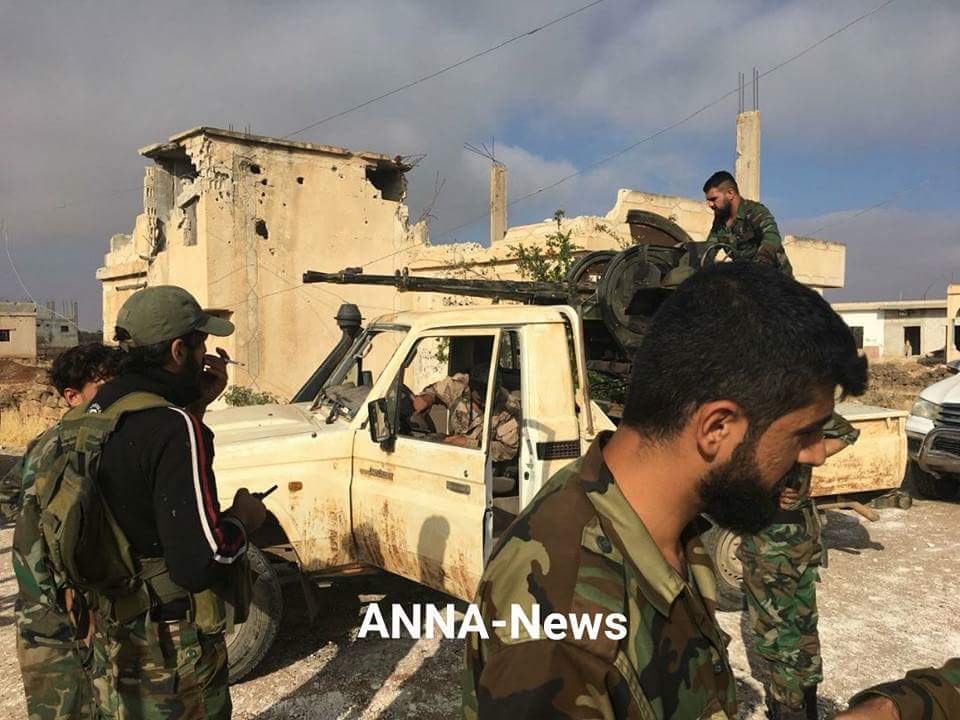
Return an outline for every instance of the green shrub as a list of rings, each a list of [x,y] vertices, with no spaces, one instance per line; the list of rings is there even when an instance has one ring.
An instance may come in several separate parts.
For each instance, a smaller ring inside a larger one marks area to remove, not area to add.
[[[223,395],[224,401],[230,406],[234,407],[269,404],[281,403],[282,401],[279,397],[271,393],[257,390],[248,387],[237,385],[233,385]]]

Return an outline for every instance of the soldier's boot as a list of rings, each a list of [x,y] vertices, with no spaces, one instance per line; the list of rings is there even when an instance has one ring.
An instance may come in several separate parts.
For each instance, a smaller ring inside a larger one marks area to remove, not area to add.
[[[817,693],[818,686],[816,685],[804,687],[804,702],[805,716],[806,720],[818,720]]]

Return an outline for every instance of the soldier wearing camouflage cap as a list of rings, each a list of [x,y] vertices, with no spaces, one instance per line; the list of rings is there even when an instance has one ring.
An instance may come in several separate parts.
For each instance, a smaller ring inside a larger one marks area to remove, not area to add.
[[[866,365],[847,326],[820,296],[774,270],[753,264],[717,264],[688,278],[660,307],[636,355],[622,423],[615,433],[601,433],[582,459],[552,477],[499,540],[479,585],[476,601],[490,635],[471,634],[467,647],[463,709],[465,718],[655,718],[669,720],[736,718],[736,687],[725,648],[728,640],[715,621],[715,583],[712,566],[698,536],[700,513],[737,532],[755,531],[772,521],[782,485],[796,464],[821,465],[825,456],[822,428],[832,415],[836,387],[860,395],[866,383]],[[536,608],[544,615],[624,617],[626,633],[562,634],[552,640],[520,626],[515,634],[509,620],[516,611],[530,617]]]
[[[98,604],[98,625],[110,659],[107,670],[111,691],[104,710],[123,718],[229,718],[231,714],[224,632],[232,608],[244,602],[237,590],[250,579],[246,557],[247,537],[263,523],[266,511],[261,500],[244,489],[238,490],[231,508],[221,512],[212,468],[213,434],[201,421],[206,408],[226,386],[225,360],[206,352],[207,336],[228,336],[235,330],[229,321],[203,309],[185,289],[168,285],[142,289],[127,299],[117,316],[115,338],[124,352],[120,375],[103,386],[85,409],[84,417],[115,418],[115,426],[102,443],[96,481],[143,576],[142,590],[132,597],[108,598]]]

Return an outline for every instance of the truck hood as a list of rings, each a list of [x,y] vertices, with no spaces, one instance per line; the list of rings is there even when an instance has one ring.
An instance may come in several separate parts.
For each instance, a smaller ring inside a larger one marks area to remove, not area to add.
[[[328,426],[309,411],[310,403],[300,403],[287,405],[273,404],[231,408],[209,412],[204,416],[204,422],[215,432],[217,445],[233,443],[248,440],[297,434],[327,432],[346,425],[343,418]]]
[[[926,388],[920,393],[920,397],[931,402],[941,405],[947,403],[956,404],[960,404],[960,375],[955,375],[944,379]]]

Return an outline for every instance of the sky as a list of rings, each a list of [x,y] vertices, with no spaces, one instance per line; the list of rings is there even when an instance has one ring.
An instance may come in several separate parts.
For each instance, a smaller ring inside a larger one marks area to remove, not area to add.
[[[196,125],[227,126],[280,137],[587,5],[588,0],[462,2],[342,0],[315,2],[11,2],[0,0],[0,212],[9,240],[0,250],[0,299],[25,297],[13,267],[36,300],[79,300],[81,326],[100,327],[100,288],[94,276],[113,233],[129,232],[142,205],[143,147]],[[883,0],[605,0],[589,9],[421,84],[300,134],[295,139],[425,158],[409,175],[408,204],[415,219],[432,200],[438,176],[445,184],[430,213],[434,242],[485,241],[489,165],[462,145],[495,142],[497,156],[508,168],[511,200],[580,170],[570,181],[509,208],[510,225],[539,221],[560,207],[569,215],[607,213],[621,187],[700,198],[702,181],[717,168],[733,169],[736,94],[608,163],[593,163],[662,129],[736,88],[738,72],[767,71],[876,6]],[[762,125],[761,194],[785,233],[811,233],[847,245],[846,287],[827,293],[832,300],[944,297],[946,282],[960,282],[960,79],[960,4],[953,0],[896,0],[891,4],[760,80]]]

